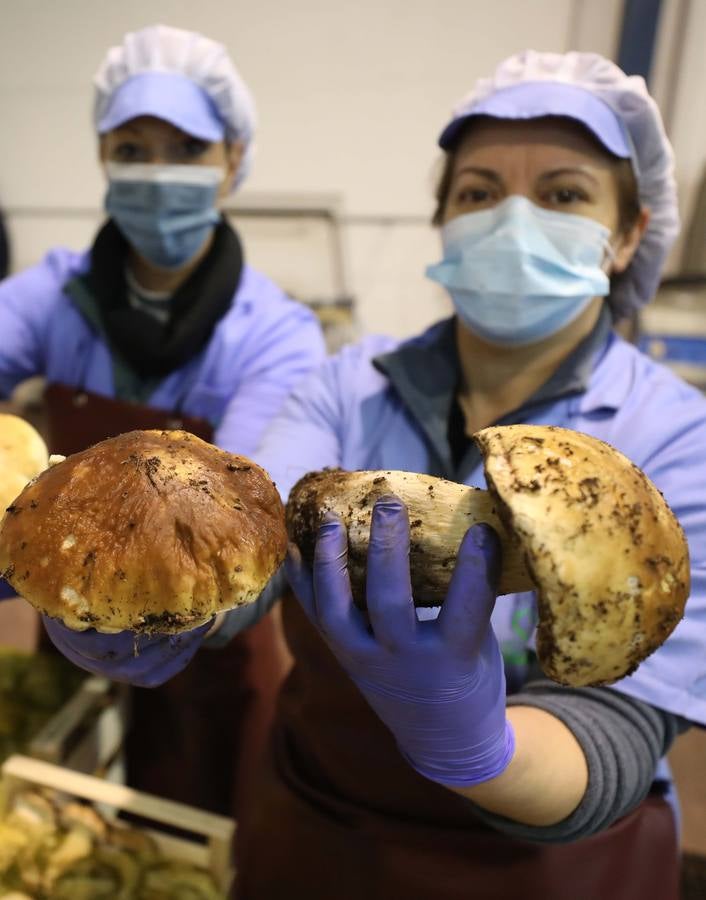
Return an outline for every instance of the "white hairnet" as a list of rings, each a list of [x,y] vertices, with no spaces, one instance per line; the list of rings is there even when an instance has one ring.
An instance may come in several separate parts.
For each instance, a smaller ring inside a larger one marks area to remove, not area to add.
[[[622,317],[638,309],[652,299],[657,288],[667,255],[678,233],[680,225],[672,148],[666,135],[658,107],[648,93],[644,80],[638,76],[627,76],[617,65],[597,54],[576,52],[563,54],[539,52],[528,50],[502,61],[492,76],[480,79],[472,90],[454,110],[454,121],[472,115],[473,107],[496,92],[523,83],[553,81],[569,84],[589,92],[607,104],[623,125],[630,144],[632,165],[636,176],[641,204],[650,209],[651,217],[648,227],[630,265],[624,274],[616,277],[612,287],[610,302],[616,316]]]
[[[235,181],[237,185],[245,178],[250,168],[254,151],[253,137],[256,125],[256,114],[254,102],[249,90],[235,68],[224,46],[197,33],[159,24],[126,34],[121,45],[110,48],[94,79],[95,90],[94,119],[97,130],[108,113],[116,95],[130,79],[148,74],[161,73],[187,78],[203,91],[223,124],[225,137],[230,140],[240,140],[246,145]],[[158,114],[150,108],[149,113]]]

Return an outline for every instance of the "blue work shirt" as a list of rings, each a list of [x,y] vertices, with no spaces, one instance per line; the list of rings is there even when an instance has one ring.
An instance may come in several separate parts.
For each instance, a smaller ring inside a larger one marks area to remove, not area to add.
[[[693,721],[706,725],[706,399],[665,367],[654,362],[612,332],[606,311],[593,332],[525,404],[496,424],[520,423],[561,426],[590,434],[613,445],[641,467],[663,493],[687,534],[691,559],[692,591],[684,618],[667,641],[630,676],[613,685],[615,689]],[[386,337],[371,337],[329,359],[299,386],[268,429],[254,458],[270,472],[285,499],[295,482],[307,472],[331,465],[349,469],[398,469],[448,477],[471,486],[486,487],[480,454],[471,448],[456,470],[447,440],[448,417],[459,377],[452,319],[438,324],[404,344]],[[497,602],[492,625],[504,651],[510,691],[518,690],[526,673],[523,654],[532,647],[536,617],[534,594],[504,596]]]
[[[272,281],[245,265],[230,308],[218,323],[204,350],[158,382],[145,401],[150,407],[205,418],[216,428],[214,442],[232,452],[250,455],[257,446],[266,427],[296,384],[325,358],[325,347],[319,323],[311,311],[288,298]],[[0,397],[7,397],[19,382],[40,374],[49,380],[115,397],[114,362],[106,339],[78,307],[66,289],[68,283],[89,269],[90,254],[55,248],[40,263],[0,283]]]

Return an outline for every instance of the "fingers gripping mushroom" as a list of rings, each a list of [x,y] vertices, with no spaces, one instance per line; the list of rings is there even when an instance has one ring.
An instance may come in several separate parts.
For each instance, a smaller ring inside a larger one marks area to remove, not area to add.
[[[347,527],[349,539],[348,566],[354,597],[359,606],[364,607],[366,561],[372,510],[376,499],[393,493],[405,502],[410,519],[410,569],[415,604],[422,606],[438,606],[443,602],[454,567],[459,546],[468,527],[479,522],[487,522],[499,533],[503,552],[503,561],[499,590],[501,594],[534,589],[521,550],[500,520],[497,504],[490,493],[431,476],[401,471],[348,472],[341,470],[326,470],[305,475],[293,488],[287,507],[287,524],[290,536],[300,548],[305,559],[311,563],[319,524],[325,511],[332,511],[342,518]]]
[[[489,523],[499,534],[503,558],[498,594],[536,589],[538,610],[537,653],[544,672],[558,683],[577,686],[607,684],[625,676],[666,640],[682,616],[690,586],[688,551],[685,535],[661,494],[639,469],[610,445],[581,433],[555,427],[518,425],[485,429],[473,436],[484,458],[487,492],[428,476],[402,472],[350,472],[330,470],[308,474],[294,487],[287,508],[288,530],[307,561],[312,561],[317,528],[323,514],[330,510],[341,516],[349,531],[349,572],[356,602],[363,606],[367,546],[373,504],[379,496],[394,493],[407,504],[410,521],[410,567],[415,604],[439,605],[444,599],[460,542],[468,527],[478,521]]]

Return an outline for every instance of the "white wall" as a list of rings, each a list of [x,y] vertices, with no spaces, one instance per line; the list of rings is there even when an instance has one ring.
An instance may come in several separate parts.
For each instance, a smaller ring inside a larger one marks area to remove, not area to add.
[[[354,4],[329,0],[241,0],[237,2],[178,0],[110,0],[0,0],[0,108],[3,136],[0,160],[0,199],[9,212],[17,267],[29,264],[51,245],[62,243],[78,247],[88,242],[98,220],[102,185],[90,121],[91,77],[106,49],[127,30],[158,21],[199,30],[226,43],[256,97],[260,115],[257,161],[246,192],[337,194],[342,203],[348,288],[357,298],[364,329],[410,334],[448,309],[444,296],[423,277],[424,265],[437,257],[437,238],[426,223],[430,214],[436,137],[452,105],[502,57],[526,46],[562,51],[574,47],[611,53],[615,46],[622,0],[358,0]]]

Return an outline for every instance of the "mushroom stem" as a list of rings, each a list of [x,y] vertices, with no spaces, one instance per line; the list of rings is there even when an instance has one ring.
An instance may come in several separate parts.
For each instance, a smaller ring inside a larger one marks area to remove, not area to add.
[[[415,604],[423,606],[440,606],[447,591],[460,544],[469,527],[480,522],[489,524],[498,534],[502,550],[502,561],[497,594],[505,594],[533,589],[534,585],[528,573],[521,548],[503,523],[503,510],[489,492],[431,476],[399,471],[347,472],[338,469],[307,474],[292,490],[287,508],[287,523],[290,536],[299,547],[305,560],[312,563],[318,526],[324,514],[329,511],[339,516],[347,527],[349,542],[348,566],[354,598],[360,606],[364,606],[366,557],[373,506],[380,497],[391,494],[400,498],[407,507],[410,525],[410,571]]]

